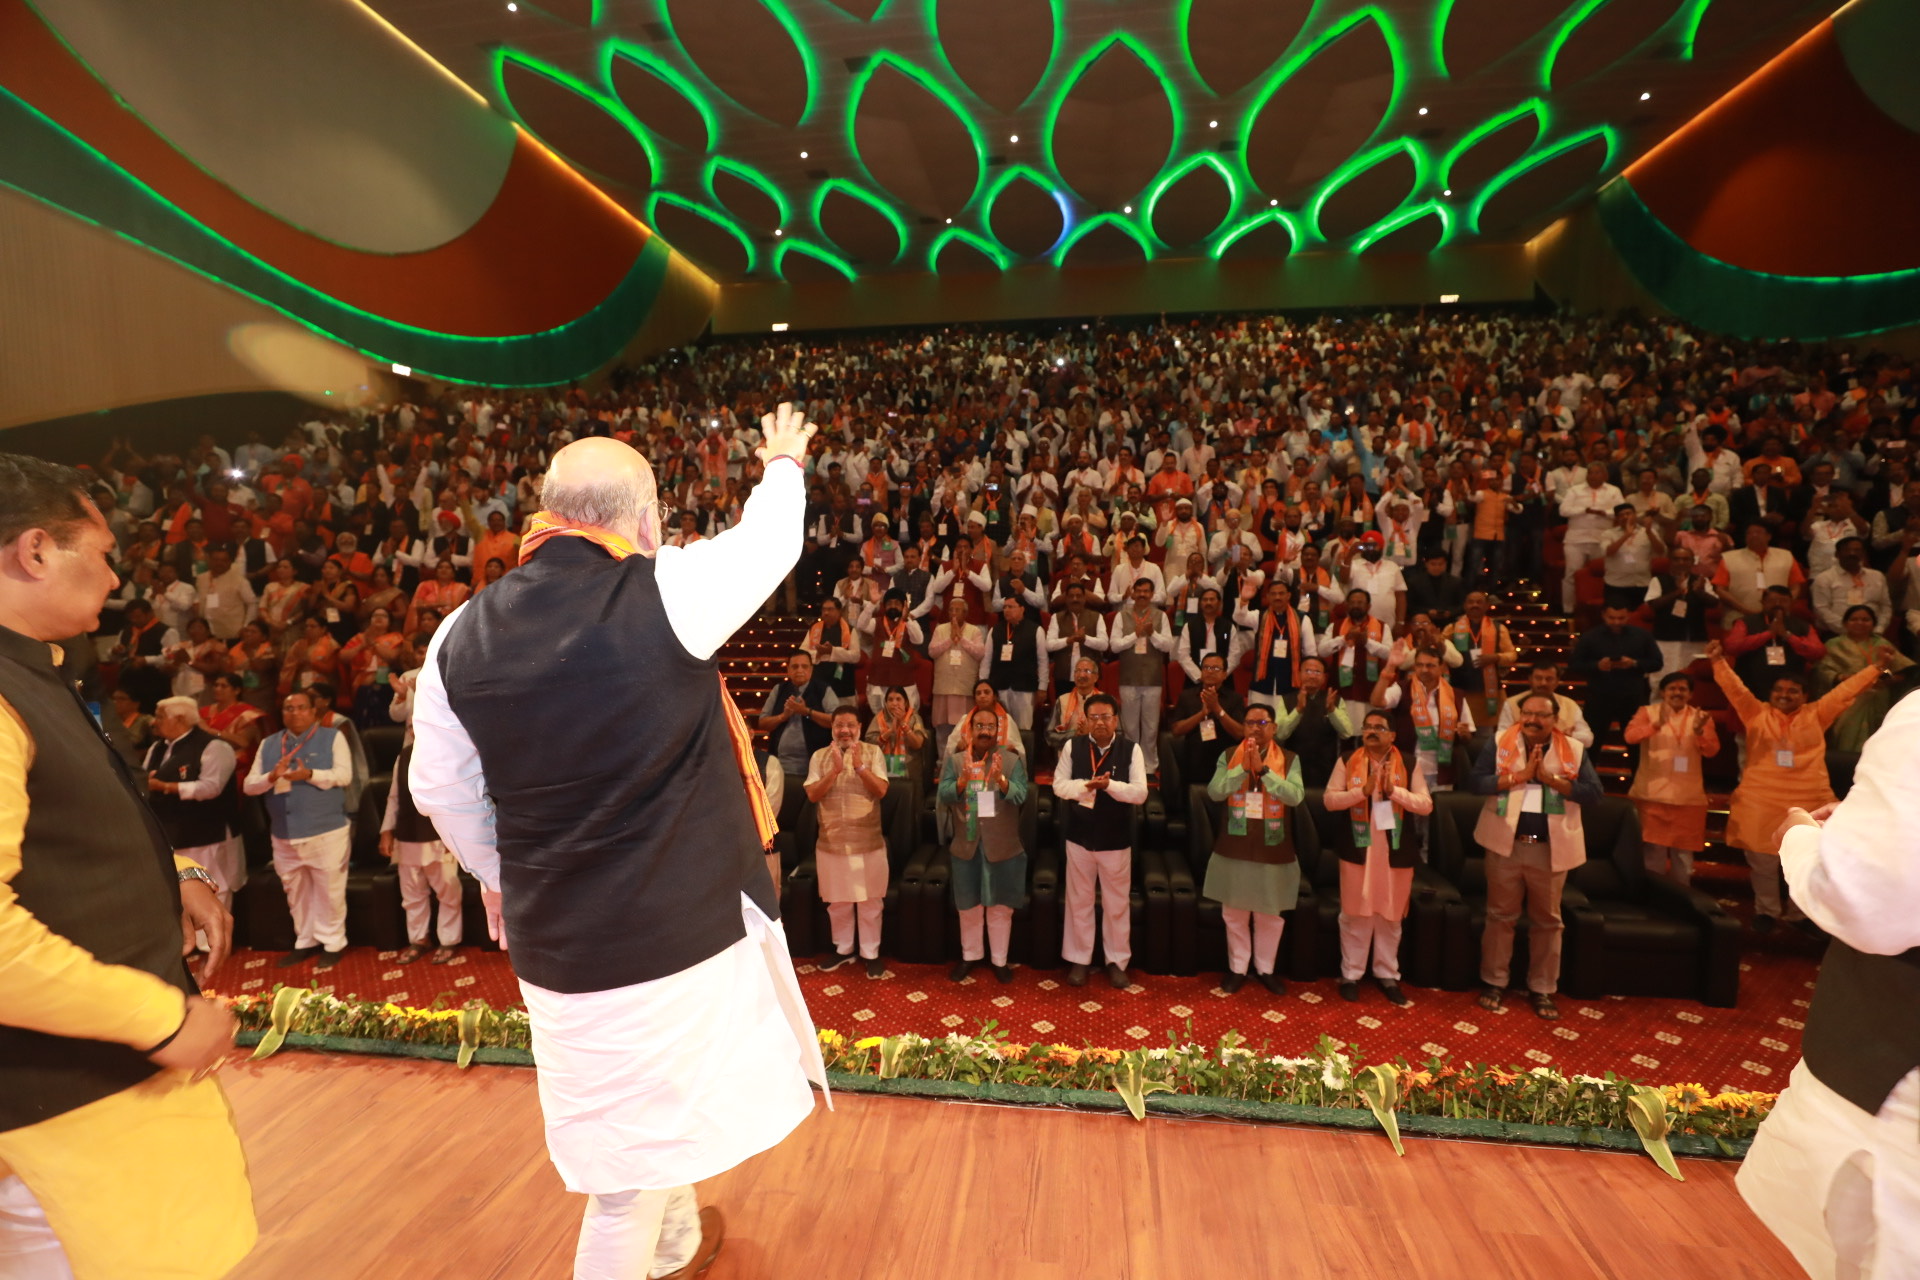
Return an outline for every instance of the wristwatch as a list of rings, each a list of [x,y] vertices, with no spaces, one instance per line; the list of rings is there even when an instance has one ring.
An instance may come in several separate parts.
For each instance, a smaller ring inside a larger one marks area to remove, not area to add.
[[[210,888],[217,888],[214,880],[210,873],[203,868],[195,866],[179,869],[177,873],[178,882],[182,884],[192,881],[198,881],[204,883]]]

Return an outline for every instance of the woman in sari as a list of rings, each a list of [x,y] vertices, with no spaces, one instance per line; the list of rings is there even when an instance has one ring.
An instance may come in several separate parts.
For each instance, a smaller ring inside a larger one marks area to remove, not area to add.
[[[234,748],[237,776],[243,776],[250,767],[267,723],[266,714],[243,700],[243,680],[230,672],[216,675],[210,683],[212,702],[201,708],[201,719],[210,731]]]
[[[270,638],[279,643],[303,614],[310,590],[309,585],[297,581],[293,561],[283,558],[274,564],[269,581],[261,591],[259,613]]]
[[[237,678],[244,701],[264,712],[272,707],[276,698],[277,675],[281,658],[272,641],[268,639],[266,625],[258,620],[243,624],[238,639],[228,651],[227,671]]]
[[[357,629],[359,592],[339,560],[330,558],[321,567],[321,576],[313,591],[311,612],[319,617],[337,643],[344,643],[351,638]]]
[[[306,618],[302,637],[289,646],[281,668],[279,690],[282,696],[310,685],[316,681],[323,681],[338,689],[340,645],[334,640],[320,616],[313,615]]]
[[[388,710],[393,698],[392,676],[417,665],[414,650],[403,633],[393,629],[391,615],[385,608],[375,608],[369,616],[366,627],[343,646],[340,653],[339,666],[347,684],[346,694],[352,707],[352,719],[362,728],[393,723]]]
[[[1024,743],[1020,732],[1013,722],[1009,713],[1001,703],[993,686],[987,680],[978,680],[974,687],[973,705],[965,721],[954,726],[947,748],[948,754],[966,751],[971,739],[970,723],[972,714],[981,711],[992,711],[998,719],[997,744],[1025,757]]]
[[[359,620],[363,625],[369,620],[376,609],[384,609],[390,618],[400,616],[404,611],[407,602],[404,593],[395,585],[393,574],[385,563],[376,561],[370,585],[361,597],[357,612]]]
[[[1883,676],[1853,701],[1852,705],[1835,720],[1828,731],[1828,744],[1831,751],[1857,755],[1873,732],[1877,730],[1892,705],[1897,675],[1916,665],[1889,641],[1875,632],[1877,617],[1871,606],[1854,605],[1842,615],[1843,632],[1827,641],[1826,654],[1815,670],[1816,684],[1823,690],[1836,687],[1871,664],[1882,668]]]
[[[408,610],[404,630],[411,636],[420,630],[419,611],[429,608],[436,610],[443,618],[471,595],[471,591],[467,586],[455,580],[455,569],[452,559],[443,557],[435,567],[433,577],[421,583],[414,594]]]
[[[910,704],[904,688],[896,686],[886,689],[880,713],[874,717],[865,734],[866,740],[879,745],[886,759],[888,777],[921,782],[921,751],[929,736],[925,723]]]
[[[207,699],[206,689],[209,678],[227,669],[228,650],[225,644],[212,636],[208,623],[202,618],[194,618],[188,621],[186,637],[168,652],[167,665],[172,674],[174,696],[193,697],[203,704]]]

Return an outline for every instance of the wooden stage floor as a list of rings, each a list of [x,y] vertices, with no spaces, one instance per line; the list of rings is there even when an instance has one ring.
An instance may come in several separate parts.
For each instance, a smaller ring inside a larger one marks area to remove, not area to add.
[[[1410,1139],[1400,1160],[1382,1135],[1061,1112],[842,1094],[778,1148],[701,1187],[701,1199],[726,1211],[730,1236],[709,1280],[1082,1280],[1243,1277],[1550,1278],[1794,1278],[1804,1274],[1737,1197],[1728,1163],[1683,1161],[1686,1183],[1671,1182],[1645,1157]],[[263,1239],[235,1280],[337,1280],[405,1275],[410,1280],[566,1280],[583,1198],[566,1194],[544,1156],[533,1070],[287,1053],[261,1064],[237,1063],[224,1073],[252,1166]]]

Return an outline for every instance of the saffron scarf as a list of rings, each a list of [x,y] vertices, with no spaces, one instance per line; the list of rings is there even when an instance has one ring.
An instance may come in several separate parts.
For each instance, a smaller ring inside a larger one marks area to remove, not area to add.
[[[1228,798],[1227,832],[1231,835],[1242,836],[1248,833],[1248,798],[1255,789],[1255,774],[1245,770],[1240,785]],[[1260,821],[1263,844],[1270,845],[1284,843],[1287,835],[1287,813],[1285,805],[1272,795],[1266,794],[1262,785],[1263,801]],[[1263,766],[1267,772],[1284,779],[1288,772],[1288,756],[1278,744],[1269,742],[1263,760]],[[1243,767],[1237,751],[1232,754],[1233,767]]]
[[[1373,760],[1364,746],[1348,759],[1346,769],[1346,789],[1362,791],[1368,798],[1352,811],[1360,815],[1351,819],[1352,838],[1356,849],[1365,850],[1371,843],[1371,806],[1380,779],[1375,777]],[[1389,749],[1384,767],[1387,774],[1385,781],[1389,794],[1394,788],[1409,789],[1409,777],[1404,759],[1398,750]],[[1393,805],[1394,826],[1389,838],[1390,846],[1397,851],[1404,822],[1404,811],[1399,801],[1390,801]]]
[[[716,673],[731,746],[763,849],[771,849],[778,828],[776,816],[766,793],[764,780],[753,754],[750,737],[742,716],[726,685],[724,675]],[[532,516],[520,546],[520,561],[523,565],[541,545],[556,537],[581,537],[599,546],[617,561],[640,553],[640,549],[623,537],[603,528],[567,522],[546,510]]]
[[[1438,764],[1445,766],[1451,764],[1458,725],[1458,698],[1450,683],[1442,679],[1436,686],[1438,711],[1437,719],[1417,679],[1409,680],[1406,696],[1410,703],[1411,716],[1416,728],[1416,749],[1433,751]]]
[[[1497,775],[1511,775],[1524,768],[1529,754],[1519,724],[1514,724],[1498,736],[1496,761]],[[1577,776],[1578,762],[1570,739],[1556,727],[1552,732],[1549,747],[1558,774],[1571,779]],[[1550,815],[1565,813],[1564,797],[1555,789],[1542,785],[1543,812]],[[1497,799],[1497,812],[1502,818],[1507,817],[1511,791],[1502,790]]]
[[[1368,645],[1381,639],[1382,623],[1370,614],[1365,617],[1365,641],[1359,651],[1366,655],[1366,679],[1370,684],[1377,681],[1379,676],[1379,662]],[[1351,687],[1354,679],[1354,663],[1342,660],[1338,666],[1338,684],[1343,689]],[[1350,615],[1342,624],[1339,638],[1344,649],[1344,642],[1352,633],[1356,622]]]
[[[1262,618],[1256,655],[1254,680],[1266,681],[1277,631],[1284,625],[1286,636],[1287,656],[1291,666],[1291,683],[1293,688],[1299,688],[1300,674],[1299,614],[1290,608],[1278,611],[1266,610]]]

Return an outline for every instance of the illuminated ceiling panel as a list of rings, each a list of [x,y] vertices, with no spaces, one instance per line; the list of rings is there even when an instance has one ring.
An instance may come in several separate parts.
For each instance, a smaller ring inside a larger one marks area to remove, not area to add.
[[[1405,252],[1471,242],[1514,242],[1619,171],[1829,12],[1834,0],[839,0],[649,0],[506,5],[504,0],[370,0],[382,15],[627,206],[657,219],[668,239],[720,279],[848,279],[881,272],[953,272],[1195,256],[1242,262],[1306,251]]]

